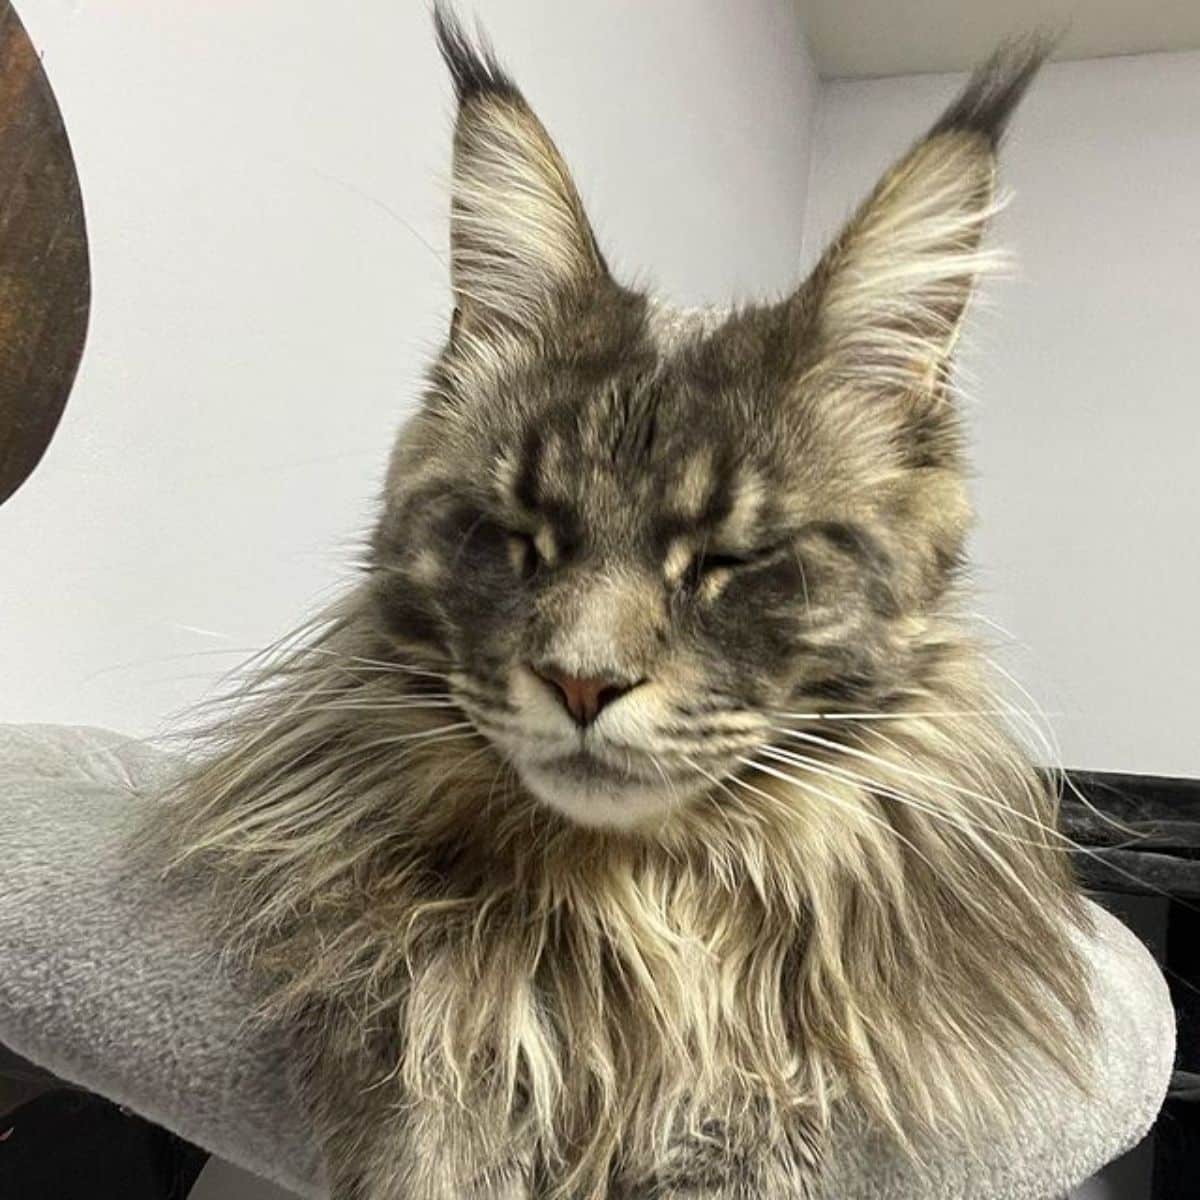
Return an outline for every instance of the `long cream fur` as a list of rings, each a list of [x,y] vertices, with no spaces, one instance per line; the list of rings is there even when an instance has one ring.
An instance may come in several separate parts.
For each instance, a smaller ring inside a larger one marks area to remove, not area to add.
[[[262,994],[261,1016],[292,1033],[298,1086],[323,1142],[337,1200],[694,1196],[697,1177],[718,1180],[701,1194],[726,1200],[806,1195],[834,1119],[853,1110],[917,1154],[928,1136],[980,1137],[1009,1114],[1019,1076],[1046,1063],[1081,1081],[1088,986],[1071,934],[1085,918],[1055,826],[1055,798],[1010,733],[945,580],[968,524],[959,441],[944,395],[950,353],[975,275],[990,261],[979,240],[993,205],[994,154],[977,114],[1029,78],[1036,56],[989,75],[884,180],[794,299],[796,336],[809,348],[782,421],[837,446],[826,489],[894,553],[893,608],[875,633],[884,664],[923,664],[880,714],[817,708],[762,713],[755,749],[655,826],[622,832],[576,825],[535,800],[465,711],[471,680],[421,642],[381,633],[368,582],[258,668],[219,720],[157,819],[150,842],[176,878],[211,883],[219,937]],[[576,193],[551,142],[495,64],[473,58],[441,20],[464,106],[456,139],[455,282],[461,320],[436,378],[428,412],[403,436],[387,488],[398,495],[437,472],[447,440],[501,375],[526,327],[546,318],[547,302],[603,271]],[[438,561],[414,555],[410,566],[373,563],[437,607]],[[903,457],[915,422],[923,422],[929,459]],[[516,471],[515,459],[476,464],[500,478]],[[581,290],[567,332],[586,322]],[[762,491],[751,476],[747,513]]]
[[[352,598],[308,639],[286,651],[246,685],[240,716],[220,723],[217,750],[180,784],[178,809],[157,830],[174,846],[173,869],[202,864],[217,882],[224,936],[266,982],[263,1018],[310,1027],[315,1017],[344,1056],[373,1029],[395,1050],[355,1083],[406,1109],[403,1195],[444,1197],[513,1163],[541,1162],[554,1178],[546,1197],[604,1197],[614,1162],[631,1174],[669,1160],[684,1133],[701,1140],[713,1120],[754,1131],[754,1139],[795,1146],[798,1170],[821,1141],[838,1106],[850,1102],[913,1148],[932,1131],[973,1136],[1006,1114],[1015,1078],[1040,1056],[1071,1075],[1083,1072],[1078,1032],[1089,1006],[1063,921],[1080,917],[1045,788],[994,715],[995,701],[977,679],[969,641],[933,687],[911,699],[911,716],[856,724],[853,739],[831,736],[833,714],[779,714],[787,748],[767,754],[647,838],[578,828],[533,802],[440,690],[424,700],[426,669],[379,661]],[[379,1132],[322,1089],[332,1107],[322,1115],[369,1161]]]

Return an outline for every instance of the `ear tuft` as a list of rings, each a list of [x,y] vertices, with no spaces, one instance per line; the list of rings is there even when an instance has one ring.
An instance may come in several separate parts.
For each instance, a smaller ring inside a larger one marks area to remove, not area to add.
[[[438,0],[433,9],[435,31],[440,52],[453,81],[458,102],[462,104],[485,93],[511,97],[519,91],[511,78],[499,63],[490,44],[482,33],[478,33],[474,42],[468,37],[453,10],[442,0]]]
[[[1004,42],[988,60],[974,71],[963,91],[930,130],[929,136],[956,131],[977,133],[985,136],[994,149],[998,146],[1013,113],[1034,77],[1054,47],[1056,40],[1043,32]]]

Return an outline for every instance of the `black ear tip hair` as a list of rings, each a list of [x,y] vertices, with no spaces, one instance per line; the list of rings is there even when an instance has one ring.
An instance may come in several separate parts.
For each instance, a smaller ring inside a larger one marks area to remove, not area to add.
[[[930,130],[930,136],[953,131],[975,132],[984,135],[995,149],[999,144],[1013,113],[1039,70],[1058,42],[1060,36],[1040,31],[1004,41],[991,56],[973,72],[965,88]]]
[[[438,46],[453,81],[458,101],[462,104],[474,97],[486,94],[512,96],[518,94],[518,89],[498,61],[486,36],[478,27],[474,40],[467,34],[451,5],[444,0],[434,0],[432,12]]]

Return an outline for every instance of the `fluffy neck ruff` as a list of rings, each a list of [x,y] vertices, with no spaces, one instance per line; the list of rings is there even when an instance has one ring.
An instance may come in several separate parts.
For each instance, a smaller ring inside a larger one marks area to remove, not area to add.
[[[394,1080],[408,1106],[428,1123],[467,1121],[476,1170],[531,1152],[545,1165],[554,1197],[602,1196],[613,1166],[662,1163],[681,1135],[702,1139],[722,1128],[732,1137],[818,1145],[838,1106],[848,1102],[912,1147],[931,1131],[970,1133],[1005,1114],[1014,1081],[1039,1057],[1077,1076],[1088,1001],[1071,927],[1083,919],[1045,786],[989,715],[966,641],[885,723],[787,720],[776,748],[651,833],[621,835],[577,828],[538,805],[430,678],[379,659],[380,647],[353,615],[340,615],[262,670],[159,820],[177,868],[199,867],[216,883],[223,938],[262,975],[267,1018],[338,1012],[358,1029],[383,1029],[398,1061],[378,1061],[376,1084]]]

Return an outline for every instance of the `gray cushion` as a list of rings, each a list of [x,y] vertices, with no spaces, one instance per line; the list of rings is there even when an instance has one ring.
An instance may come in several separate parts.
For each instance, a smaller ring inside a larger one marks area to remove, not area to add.
[[[132,868],[123,852],[123,836],[173,768],[171,758],[147,745],[101,730],[47,726],[0,726],[0,1042],[68,1079],[100,1092],[232,1161],[308,1196],[321,1197],[318,1157],[293,1098],[282,1046],[245,1024],[246,1002],[203,937],[199,901],[168,900],[155,880]],[[1027,1200],[1059,1197],[1143,1137],[1162,1103],[1174,1054],[1174,1019],[1162,975],[1140,942],[1112,917],[1098,911],[1097,935],[1087,943],[1101,1025],[1095,1055],[1095,1099],[1083,1105],[1062,1080],[1030,1073],[1020,1129],[975,1148],[947,1144],[926,1148],[927,1167],[920,1173],[864,1130],[843,1128],[823,1191],[828,1200],[939,1200],[952,1197]]]

